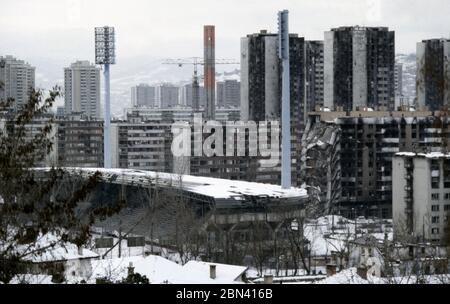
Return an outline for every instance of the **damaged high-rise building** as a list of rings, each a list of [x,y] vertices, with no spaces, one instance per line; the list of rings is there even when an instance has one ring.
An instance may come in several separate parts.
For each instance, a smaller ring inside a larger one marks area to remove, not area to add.
[[[426,108],[431,111],[441,110],[445,107],[450,107],[450,39],[430,39],[417,43],[417,63],[416,82],[417,102],[419,108]]]
[[[325,32],[324,47],[324,101],[325,107],[334,110],[352,111],[368,107],[380,110],[393,110],[395,98],[394,66],[395,62],[395,33],[386,27],[356,27],[341,27]]]
[[[323,202],[331,207],[326,211],[339,209],[342,214],[346,216],[365,215],[370,216],[390,217],[392,213],[392,157],[395,153],[405,151],[424,152],[448,151],[450,147],[450,120],[444,113],[424,111],[404,112],[365,111],[341,112],[312,112],[303,138],[302,155],[302,168],[306,183],[314,186],[318,186],[327,191],[322,196],[326,198]]]
[[[308,112],[313,111],[318,107],[323,107],[324,97],[324,50],[323,41],[305,41],[305,55],[304,62],[305,84],[305,106],[304,115],[306,120]]]
[[[281,120],[281,62],[278,56],[278,35],[263,30],[259,33],[251,34],[246,37],[241,38],[241,120],[246,121],[251,120],[255,121],[276,120]],[[290,100],[291,124],[292,176],[292,184],[296,185],[297,175],[300,170],[299,154],[301,137],[304,127],[304,86],[305,80],[304,73],[304,52],[305,42],[303,37],[299,37],[295,34],[289,34],[289,41],[290,75]]]
[[[312,119],[307,122],[302,140],[301,159],[301,168],[299,176],[300,183],[308,185],[309,194],[312,195],[311,191],[318,193],[326,213],[333,213],[337,212],[336,207],[340,199],[341,190],[340,149],[340,128],[334,124],[327,124],[317,123]]]

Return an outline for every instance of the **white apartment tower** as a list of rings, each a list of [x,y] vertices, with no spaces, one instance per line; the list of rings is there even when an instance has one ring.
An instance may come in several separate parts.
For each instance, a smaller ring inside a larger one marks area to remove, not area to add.
[[[14,100],[13,107],[17,110],[27,103],[31,90],[35,88],[35,67],[33,67],[29,64],[21,60],[16,59],[12,56],[8,55],[4,57],[0,55],[0,83],[2,83],[3,88],[0,87],[0,100],[5,100],[12,97]]]
[[[409,236],[420,241],[430,241],[434,243],[441,243],[449,236],[450,196],[450,154],[446,154],[438,152],[424,153],[400,152],[393,157],[392,169],[393,209],[393,217],[394,233],[396,237],[402,237]]]
[[[69,66],[71,67],[64,68],[65,106],[65,114],[67,115],[73,112],[76,113],[83,113],[90,117],[100,117],[100,69],[88,61],[77,61]]]

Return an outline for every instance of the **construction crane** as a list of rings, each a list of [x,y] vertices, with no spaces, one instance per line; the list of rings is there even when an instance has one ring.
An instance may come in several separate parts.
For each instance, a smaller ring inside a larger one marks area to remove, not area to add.
[[[194,69],[192,81],[192,106],[194,112],[198,112],[200,108],[199,78],[198,73],[198,65],[204,65],[204,60],[200,57],[187,57],[189,58],[175,59],[165,59],[162,64],[167,64],[178,65],[179,67],[183,67],[183,65],[193,65]],[[214,64],[240,64],[236,60],[228,59],[216,59]]]

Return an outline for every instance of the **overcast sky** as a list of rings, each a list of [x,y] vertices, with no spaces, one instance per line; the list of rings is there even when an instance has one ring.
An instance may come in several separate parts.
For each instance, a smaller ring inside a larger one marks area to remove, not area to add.
[[[216,58],[239,58],[239,38],[262,29],[277,31],[276,12],[287,8],[290,12],[290,31],[299,34],[307,39],[323,39],[323,32],[333,27],[344,25],[354,25],[387,26],[396,31],[396,52],[415,52],[415,43],[423,38],[448,37],[450,33],[450,2],[445,0],[288,0],[123,0],[0,0],[0,54],[12,54],[25,60],[36,57],[52,58],[60,60],[93,59],[94,26],[114,25],[117,33],[117,51],[118,59],[142,56],[159,58],[164,57],[181,57],[202,56],[202,25],[213,23],[216,27]]]

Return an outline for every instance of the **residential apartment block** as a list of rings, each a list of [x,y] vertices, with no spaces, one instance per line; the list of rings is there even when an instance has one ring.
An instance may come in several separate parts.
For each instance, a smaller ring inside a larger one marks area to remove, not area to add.
[[[402,152],[397,154],[393,157],[392,166],[393,206],[393,219],[394,229],[397,238],[406,238],[411,237],[417,241],[439,243],[444,243],[448,238],[450,231],[450,154],[437,152],[429,153],[422,153]]]
[[[395,60],[395,34],[386,27],[355,27],[341,27],[325,32],[324,49],[324,106],[332,110],[353,111],[367,107],[382,110],[394,110],[395,90],[394,72]]]
[[[0,100],[5,100],[11,97],[14,101],[12,106],[14,110],[18,110],[24,106],[28,101],[31,90],[35,88],[35,68],[22,60],[18,60],[12,56],[9,55],[5,56],[0,56],[0,82],[3,86],[0,86]]]
[[[312,186],[319,186],[328,192],[323,194],[327,198],[326,202],[344,215],[350,216],[361,215],[378,215],[386,218],[391,216],[392,200],[392,157],[396,152],[411,151],[425,153],[442,151],[450,148],[450,122],[445,113],[422,111],[405,112],[399,111],[393,112],[371,111],[355,111],[348,114],[344,112],[321,112],[311,113],[309,122],[306,127],[302,148],[302,165],[301,169],[305,178],[300,181]],[[305,140],[311,137],[311,141]]]
[[[71,67],[64,68],[64,91],[65,111],[65,115],[69,115],[71,113],[82,113],[85,115],[95,118],[100,118],[101,109],[100,108],[100,68],[92,64],[88,61],[77,61],[69,66]]]
[[[450,39],[430,39],[417,43],[417,49],[416,53],[417,59],[416,86],[418,108],[428,109],[432,111],[441,110],[450,106]]]

